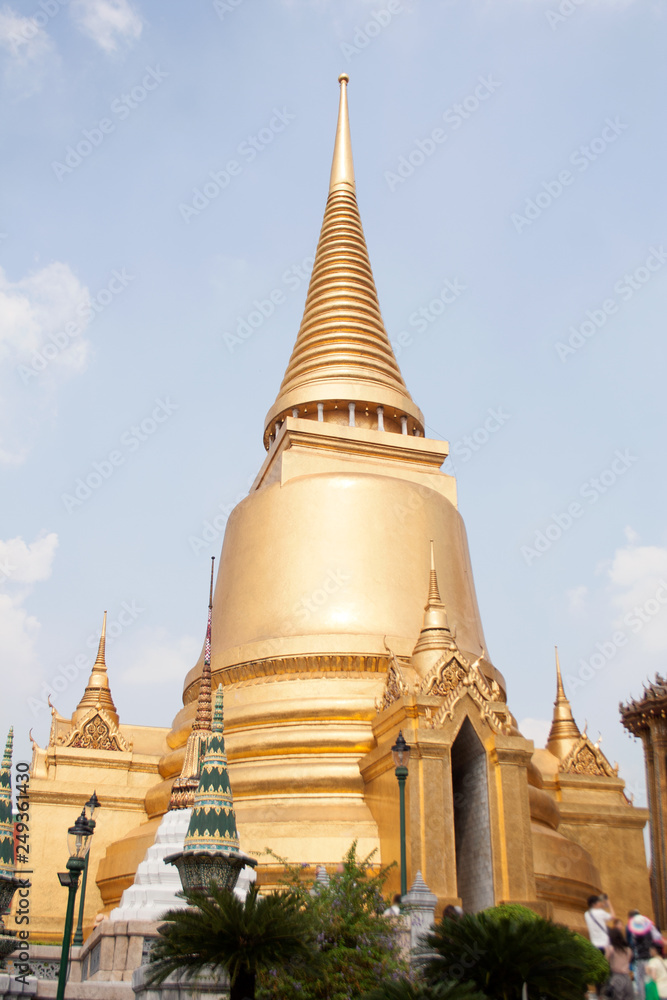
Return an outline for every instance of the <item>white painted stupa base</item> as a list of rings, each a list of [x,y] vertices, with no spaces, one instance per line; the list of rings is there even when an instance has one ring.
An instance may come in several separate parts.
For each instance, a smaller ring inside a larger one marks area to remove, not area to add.
[[[183,890],[177,868],[164,862],[165,856],[182,851],[192,812],[191,808],[169,811],[164,815],[158,828],[154,842],[148,849],[136,872],[134,883],[123,892],[119,906],[111,912],[109,919],[113,921],[160,921],[167,910],[186,907],[185,901],[176,895]],[[256,878],[254,868],[247,866],[240,873],[235,892],[239,898],[244,899],[250,885]]]

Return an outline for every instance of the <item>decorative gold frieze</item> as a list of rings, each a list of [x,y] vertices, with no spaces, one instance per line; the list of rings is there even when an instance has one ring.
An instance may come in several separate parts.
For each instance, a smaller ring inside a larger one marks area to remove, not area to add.
[[[66,736],[59,738],[58,743],[65,747],[111,751],[126,752],[130,751],[131,747],[118,730],[113,721],[103,709],[97,710]]]
[[[595,776],[618,777],[618,765],[612,767],[597,745],[593,744],[584,732],[565,759],[559,763],[559,770],[563,773]]]

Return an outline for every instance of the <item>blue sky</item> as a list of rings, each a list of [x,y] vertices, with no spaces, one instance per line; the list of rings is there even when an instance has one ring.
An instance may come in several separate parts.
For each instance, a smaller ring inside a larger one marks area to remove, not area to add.
[[[44,686],[57,683],[55,705],[69,715],[82,693],[89,664],[105,607],[116,635],[106,658],[121,720],[169,726],[181,702],[182,678],[198,656],[205,625],[209,556],[219,552],[225,516],[246,491],[263,459],[262,431],[296,336],[326,196],[341,70],[347,73],[358,198],[385,321],[410,391],[425,415],[430,434],[453,445],[445,470],[456,474],[490,656],[507,679],[510,706],[527,735],[543,739],[553,703],[555,642],[576,718],[616,761],[637,801],[644,801],[642,751],[619,727],[617,706],[663,666],[667,647],[667,518],[664,500],[666,230],[664,208],[665,15],[661,4],[604,0],[497,0],[493,2],[205,2],[187,5],[146,0],[18,0],[0,7],[0,104],[4,145],[0,223],[0,648],[4,688],[2,729],[15,722],[19,756],[28,754],[27,729],[43,745],[49,735]],[[272,292],[279,303],[245,340],[237,330]],[[100,484],[76,497],[77,483],[95,472]]]

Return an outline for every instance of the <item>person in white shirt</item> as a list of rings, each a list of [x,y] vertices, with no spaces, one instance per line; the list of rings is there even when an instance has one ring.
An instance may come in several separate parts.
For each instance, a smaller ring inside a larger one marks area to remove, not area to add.
[[[591,943],[603,953],[609,945],[608,923],[615,917],[615,913],[606,895],[588,897],[588,909],[585,914],[585,919],[589,936]]]
[[[658,995],[662,1000],[667,997],[667,963],[662,957],[661,950],[657,944],[652,944],[649,949],[651,957],[646,964],[645,969],[646,978],[654,981],[658,991]]]

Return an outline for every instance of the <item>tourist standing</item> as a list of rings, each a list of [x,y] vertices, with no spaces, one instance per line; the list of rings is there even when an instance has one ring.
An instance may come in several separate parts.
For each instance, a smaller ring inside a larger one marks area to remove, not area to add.
[[[631,910],[628,915],[627,936],[628,943],[633,950],[635,979],[639,1000],[645,1000],[645,967],[650,958],[650,948],[654,941],[654,936],[657,932],[653,921],[636,910]]]
[[[609,943],[609,923],[616,917],[607,895],[599,896],[589,896],[588,901],[588,909],[585,914],[585,919],[591,943],[604,955]]]
[[[634,991],[630,974],[630,964],[633,958],[633,951],[628,945],[622,931],[617,927],[613,926],[608,930],[609,944],[605,950],[605,956],[609,964],[611,974],[603,990],[603,996],[613,998],[613,1000],[634,1000]]]

